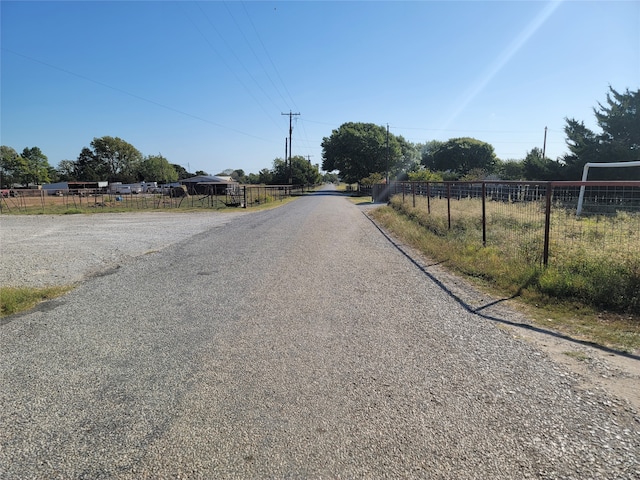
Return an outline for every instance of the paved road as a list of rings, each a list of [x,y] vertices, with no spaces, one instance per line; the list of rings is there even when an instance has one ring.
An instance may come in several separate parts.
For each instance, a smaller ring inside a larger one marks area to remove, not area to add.
[[[0,330],[0,478],[479,478],[640,478],[640,418],[629,406],[596,392],[580,391],[571,375],[535,349],[514,338],[495,323],[467,311],[393,246],[358,207],[344,198],[324,192],[275,209],[237,217],[160,251],[132,260],[110,274],[89,279],[69,295],[31,313],[11,318]]]

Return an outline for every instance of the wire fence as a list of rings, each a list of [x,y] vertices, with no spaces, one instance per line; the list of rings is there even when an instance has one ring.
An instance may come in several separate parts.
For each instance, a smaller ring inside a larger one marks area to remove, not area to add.
[[[202,189],[201,193],[188,194],[180,187],[166,189],[165,193],[111,193],[104,189],[59,189],[54,191],[39,189],[21,189],[3,190],[0,199],[0,213],[58,213],[81,212],[192,208],[211,208],[218,209],[230,207],[248,208],[283,200],[288,197],[304,193],[309,188],[301,185],[242,185],[234,188],[218,190],[214,188]]]
[[[512,182],[486,181],[482,182],[393,182],[388,185],[374,185],[371,194],[376,201],[389,200],[400,203],[417,215],[427,215],[431,229],[437,233],[458,237],[464,237],[465,241],[497,248],[506,255],[518,256],[532,263],[549,264],[567,256],[609,259],[613,258],[640,263],[640,181],[616,182]]]

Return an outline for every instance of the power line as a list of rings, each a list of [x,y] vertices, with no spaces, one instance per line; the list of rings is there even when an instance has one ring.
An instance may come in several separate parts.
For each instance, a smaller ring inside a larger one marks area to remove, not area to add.
[[[275,119],[271,116],[269,112],[261,103],[252,92],[240,78],[237,74],[224,59],[223,57],[215,47],[198,27],[196,24],[187,13],[187,16],[208,45],[218,56],[222,62],[262,110],[268,118],[270,118],[274,125],[278,125]],[[258,87],[272,104],[276,106],[272,99],[268,95],[231,48],[229,44],[218,30],[202,8],[199,3],[195,2],[198,8],[211,27],[223,41],[231,53],[250,78],[255,82]]]
[[[175,108],[138,95],[91,78],[57,66],[11,50],[2,46],[1,50],[56,70],[115,91],[123,94],[168,110],[206,123],[246,136],[261,140],[270,141],[266,139],[231,127],[217,123],[199,116],[194,115]]]
[[[287,88],[279,72],[263,42],[247,10],[244,2],[240,2],[243,7],[251,25],[264,51],[266,56],[269,61],[282,85],[285,92],[288,96],[291,101],[293,107],[298,109],[294,100]],[[283,102],[287,103],[285,99],[283,97]]]

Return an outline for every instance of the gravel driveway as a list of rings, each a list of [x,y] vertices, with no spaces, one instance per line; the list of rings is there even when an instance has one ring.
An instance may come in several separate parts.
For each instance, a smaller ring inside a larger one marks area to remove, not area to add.
[[[179,215],[172,224],[138,217],[132,226],[128,215],[85,217],[34,217],[28,240],[8,241],[9,224],[29,217],[1,217],[3,269],[12,264],[7,255],[19,252],[37,273],[33,284],[85,280],[68,295],[33,312],[15,316],[0,326],[0,478],[226,478],[635,479],[640,478],[640,417],[630,404],[599,389],[585,389],[575,374],[515,335],[506,324],[518,321],[517,315],[490,307],[474,313],[425,266],[395,247],[355,205],[328,192],[300,199],[275,210],[252,213]],[[92,220],[104,225],[104,249],[93,250],[102,240],[80,233]],[[59,269],[61,258],[70,253],[90,259],[69,261],[75,267]],[[37,245],[56,259],[32,260]],[[117,234],[133,227],[131,237]],[[109,275],[94,275],[107,267]]]

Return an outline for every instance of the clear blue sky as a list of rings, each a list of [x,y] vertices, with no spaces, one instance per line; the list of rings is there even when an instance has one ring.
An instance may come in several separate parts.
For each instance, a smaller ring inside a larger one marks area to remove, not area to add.
[[[271,167],[275,158],[284,156],[290,111],[302,114],[294,118],[293,155],[310,156],[312,163],[322,164],[321,140],[345,122],[369,122],[385,126],[414,143],[468,136],[493,144],[499,159],[521,159],[534,147],[542,148],[547,126],[547,156],[554,159],[566,152],[564,131],[565,118],[577,118],[596,130],[592,108],[605,101],[609,85],[620,91],[640,89],[640,1],[513,1],[313,2],[301,1],[217,2],[125,1],[1,2],[1,143],[19,151],[38,145],[54,167],[63,159],[75,160],[94,137],[117,136],[137,147],[144,155],[161,154],[173,163],[214,174],[228,168],[242,168],[248,173]]]

